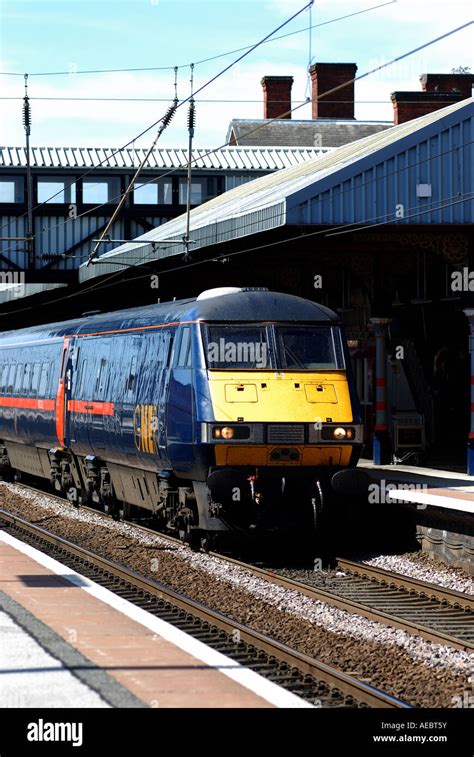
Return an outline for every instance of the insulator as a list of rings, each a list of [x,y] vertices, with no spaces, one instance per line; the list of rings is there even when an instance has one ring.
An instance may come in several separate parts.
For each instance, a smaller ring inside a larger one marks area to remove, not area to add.
[[[40,256],[42,260],[53,262],[58,261],[64,259],[64,254],[54,253],[45,253]]]
[[[188,127],[190,130],[195,128],[195,107],[194,102],[191,102],[188,111],[188,117],[187,121]]]
[[[29,100],[26,96],[23,103],[23,124],[26,130],[29,130],[31,126],[31,110]]]
[[[168,110],[163,119],[162,124],[163,128],[167,127],[171,121],[175,113],[176,109],[176,105],[172,104],[174,105],[170,106]]]

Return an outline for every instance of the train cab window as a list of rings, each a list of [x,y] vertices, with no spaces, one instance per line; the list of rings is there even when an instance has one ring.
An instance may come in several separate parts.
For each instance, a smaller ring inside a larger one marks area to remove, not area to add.
[[[183,327],[181,333],[181,338],[177,352],[176,367],[182,368],[191,366],[191,331],[189,327]]]
[[[35,363],[33,367],[32,376],[31,388],[31,392],[33,396],[37,396],[38,392],[39,382],[41,367],[41,363]]]
[[[275,327],[278,349],[278,367],[287,370],[335,370],[344,368],[343,356],[341,350],[337,348],[336,343],[338,339],[340,344],[340,332],[332,328],[324,326],[298,326],[289,325]]]
[[[206,351],[208,369],[233,370],[267,370],[271,365],[271,350],[269,345],[268,328],[264,325],[241,324],[233,326],[219,325],[209,325],[206,330]]]
[[[42,364],[40,377],[39,384],[38,394],[41,399],[47,396],[49,384],[49,378],[50,368],[49,363],[45,363]]]

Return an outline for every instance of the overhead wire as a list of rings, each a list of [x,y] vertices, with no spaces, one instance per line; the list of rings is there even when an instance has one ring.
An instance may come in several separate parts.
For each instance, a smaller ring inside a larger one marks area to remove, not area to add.
[[[415,52],[417,52],[427,46],[444,38],[448,36],[473,23],[474,22],[470,22],[467,24],[465,24],[440,36],[434,39],[427,42],[411,51],[400,56],[399,56],[391,61],[388,62],[377,67],[366,73],[354,78],[354,81],[358,79],[363,78],[371,73],[373,73],[389,65],[402,59]],[[325,92],[325,96],[330,93],[336,89],[341,88],[339,87],[338,87],[326,93]],[[115,277],[117,274],[122,272],[114,272],[115,273],[111,275]],[[89,290],[85,289],[87,290],[81,290],[82,294]],[[173,172],[180,169],[173,168],[172,171]],[[87,175],[91,171],[87,171],[84,175]],[[198,261],[198,263],[206,262],[208,261]],[[341,86],[347,86],[347,83],[343,83],[345,84]],[[296,107],[295,109],[302,106],[301,105]],[[154,124],[148,129],[148,130],[153,127]],[[55,300],[51,302],[59,301],[60,300]],[[304,9],[301,10],[306,10],[306,5]],[[262,126],[257,127],[262,129]],[[306,103],[301,104],[305,106]],[[97,167],[94,167],[94,168],[90,170],[93,170]],[[103,203],[102,205],[96,207],[102,207]],[[132,140],[128,145],[129,144],[135,140]],[[119,150],[115,151],[119,153]],[[107,159],[107,161],[110,157],[110,155]],[[222,149],[220,148],[215,148],[218,149]],[[122,148],[120,149],[124,149],[126,148]],[[423,211],[421,212],[425,212],[427,211]],[[286,240],[284,241],[288,241],[290,240]],[[190,263],[187,265],[191,265]],[[97,282],[98,284],[101,282]],[[239,253],[242,254],[242,253],[243,252]],[[183,266],[179,267],[182,268],[182,267]],[[95,287],[96,286],[92,287],[95,288]],[[25,308],[28,309],[30,308]]]
[[[401,55],[344,83],[333,88],[318,96],[318,100],[331,94],[347,86],[347,84],[355,82],[365,77],[399,61],[453,34],[470,25],[474,22],[469,22],[425,43],[424,44]],[[159,119],[141,132],[122,147],[112,151],[110,155],[105,158],[96,165],[85,171],[81,176],[77,177],[64,189],[69,188],[79,179],[83,178],[95,170],[138,140],[146,133],[157,125],[161,119]],[[292,108],[279,116],[279,118],[288,116],[297,110],[307,105],[309,101],[300,104]],[[56,196],[62,193],[65,190],[60,190],[50,197],[35,206],[32,210],[36,210],[46,204]],[[199,89],[198,92],[208,85],[242,58],[239,58]],[[247,133],[247,137],[265,126],[267,124],[261,124]],[[180,106],[186,103],[189,97],[180,103]],[[305,6],[298,13],[303,12],[309,6]],[[295,17],[293,16],[284,23],[288,23]],[[226,146],[227,142],[213,151]],[[4,224],[0,229],[6,228],[8,224]],[[278,120],[276,119],[266,119],[269,120]]]
[[[132,67],[124,68],[80,70],[72,69],[48,72],[35,72],[28,74],[31,76],[59,76],[63,75],[72,76],[84,74],[119,73],[137,72],[168,71],[189,68],[190,62],[177,65],[178,66]],[[386,2],[337,17],[311,26],[311,29],[319,28],[340,21],[372,11],[389,5],[396,4],[398,0],[390,0]],[[209,62],[240,52],[253,48],[254,44],[251,44],[199,60],[195,61],[193,65],[197,66]],[[292,36],[303,33],[307,33],[308,27],[265,40],[264,44],[274,42]],[[25,74],[18,72],[0,72],[0,75],[11,76],[22,76]]]
[[[117,208],[102,235],[104,235],[113,222],[121,207],[149,156],[153,150],[157,140],[169,122],[176,111],[186,103],[192,101],[194,97],[205,89],[226,73],[261,45],[266,40],[270,38],[278,31],[286,26],[312,5],[315,0],[309,0],[309,2],[269,33],[252,47],[243,53],[224,68],[195,90],[187,97],[179,102],[176,96],[174,102],[173,109],[169,109],[163,118],[158,120],[157,122],[146,130],[147,131],[154,126],[161,124],[156,139],[144,157],[125,192]],[[97,252],[99,242],[96,246],[88,258],[87,265],[89,265]],[[176,81],[176,68],[175,70],[175,83]],[[193,68],[195,64],[190,64]]]
[[[263,43],[280,29],[284,27],[298,16],[313,4],[314,0],[309,0],[308,3],[263,38],[244,53],[221,70],[202,85],[194,92],[194,96],[198,94],[223,75]],[[163,118],[156,120],[123,146],[114,151],[95,166],[87,170],[79,177],[63,188],[41,203],[37,204],[33,209],[34,211],[46,204],[55,197],[73,185],[78,179],[82,179],[105,162],[109,161],[111,157],[121,152],[139,139],[152,129],[159,125]],[[178,103],[176,110],[188,102],[192,98],[189,96]],[[5,223],[0,230],[6,227]]]

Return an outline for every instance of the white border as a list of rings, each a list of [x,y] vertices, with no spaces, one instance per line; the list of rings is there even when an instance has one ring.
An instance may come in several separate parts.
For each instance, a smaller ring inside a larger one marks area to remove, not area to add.
[[[211,648],[165,621],[158,618],[92,581],[32,547],[0,530],[0,540],[26,555],[55,574],[59,575],[101,601],[154,632],[184,651],[235,681],[278,708],[314,708],[311,704],[275,684]]]

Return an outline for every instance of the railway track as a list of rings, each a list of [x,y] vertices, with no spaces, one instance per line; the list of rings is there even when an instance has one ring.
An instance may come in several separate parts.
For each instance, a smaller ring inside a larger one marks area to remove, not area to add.
[[[225,556],[226,561],[251,571],[253,575],[270,581],[284,588],[300,592],[312,599],[346,611],[420,636],[431,642],[448,645],[454,648],[474,652],[474,598],[456,591],[413,578],[342,558],[336,558],[340,575],[325,576],[323,589],[317,570],[312,578],[308,578],[309,571],[301,571],[305,580],[291,578],[282,573],[246,564]]]
[[[17,538],[31,545],[152,614],[170,623],[241,664],[255,671],[317,707],[371,707],[408,708],[408,704],[390,695],[283,644],[169,588],[95,554],[13,514],[0,509],[0,526]]]
[[[325,575],[322,588],[319,571],[300,571],[302,580],[287,576],[282,572],[256,566],[217,552],[209,552],[213,557],[246,570],[255,576],[287,589],[297,591],[312,599],[383,624],[404,630],[438,644],[446,644],[454,648],[474,652],[474,598],[451,589],[340,557],[336,560],[339,574]],[[160,537],[173,544],[182,545],[181,540],[158,531]],[[134,523],[133,527],[150,535],[157,535],[156,530]],[[48,496],[64,504],[68,501],[62,497],[47,492]],[[35,493],[42,491],[22,483],[21,486]],[[107,517],[99,511],[83,506],[82,509]]]

